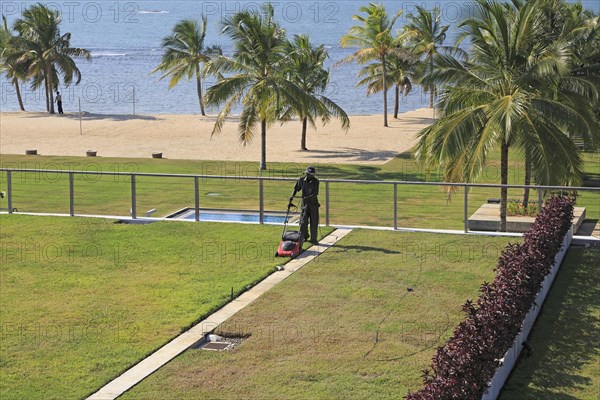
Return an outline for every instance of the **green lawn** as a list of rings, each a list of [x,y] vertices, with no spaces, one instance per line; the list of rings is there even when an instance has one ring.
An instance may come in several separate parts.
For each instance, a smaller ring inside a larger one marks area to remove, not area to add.
[[[229,301],[232,289],[237,294],[272,272],[282,261],[273,257],[280,233],[280,227],[251,225],[196,223],[156,223],[148,225],[115,224],[112,220],[73,218],[17,216],[1,215],[0,220],[1,261],[0,277],[0,399],[77,399],[90,394],[195,322]]]
[[[508,242],[507,238],[474,237],[375,231],[354,231],[315,261],[270,291],[219,328],[219,333],[235,336],[251,335],[248,339],[232,351],[215,353],[202,350],[189,350],[124,395],[123,399],[317,399],[398,399],[421,384],[420,371],[428,366],[436,348],[450,336],[456,324],[463,318],[461,307],[467,299],[474,299],[482,282],[491,280],[499,252]]]
[[[2,155],[0,159],[2,167],[37,169],[62,169],[113,172],[137,172],[239,176],[257,176],[257,163],[107,158],[61,157]],[[441,188],[419,186],[398,186],[398,223],[400,227],[409,227],[459,229],[463,228],[463,192],[458,190],[450,199]],[[331,224],[393,226],[393,189],[391,185],[380,186],[332,183],[330,187],[330,220]],[[75,212],[81,214],[128,215],[130,208],[130,181],[128,177],[106,176],[75,176]],[[15,173],[13,177],[13,206],[20,211],[65,213],[69,212],[67,175],[54,175],[46,173]],[[440,174],[424,171],[406,153],[383,165],[369,166],[322,164],[316,166],[321,178],[376,180],[440,181]],[[159,209],[155,216],[165,216],[182,208],[194,206],[193,180],[146,177],[139,177],[137,181],[137,208],[140,216],[150,209]],[[201,208],[259,209],[259,183],[238,180],[204,179],[200,182]],[[266,182],[264,189],[266,211],[282,211],[291,192],[292,182]],[[297,164],[269,163],[269,170],[262,175],[272,177],[299,177],[306,166]],[[469,195],[469,216],[491,197],[499,198],[499,189],[472,189]],[[577,202],[587,208],[587,216],[591,219],[600,219],[600,195],[587,193],[580,196]],[[600,177],[600,154],[585,154],[587,172],[592,184]],[[497,157],[492,157],[481,179],[480,183],[499,183],[499,172]],[[522,163],[514,161],[510,163],[509,179],[511,183],[522,184],[524,173]],[[0,173],[0,190],[6,190],[6,173]],[[509,190],[509,198],[518,199],[522,190]],[[6,207],[6,199],[1,199],[0,207]],[[325,190],[324,186],[320,198],[323,205]],[[537,199],[537,194],[532,194],[532,199]]]
[[[597,400],[600,392],[600,282],[598,271],[600,264],[600,248],[571,248],[542,309],[539,317],[529,338],[529,342],[534,350],[530,357],[521,358],[507,383],[500,400]]]

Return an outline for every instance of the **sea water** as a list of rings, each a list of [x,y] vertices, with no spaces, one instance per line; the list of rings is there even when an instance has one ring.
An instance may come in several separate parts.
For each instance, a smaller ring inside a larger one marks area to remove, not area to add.
[[[239,11],[259,9],[260,1],[198,1],[180,0],[158,1],[126,1],[105,0],[87,1],[69,0],[63,1],[42,2],[62,13],[61,33],[72,32],[71,46],[86,48],[92,52],[93,61],[77,60],[82,76],[81,84],[68,87],[60,84],[65,112],[77,111],[80,103],[83,112],[109,114],[130,114],[134,112],[138,114],[185,114],[200,113],[195,82],[182,80],[176,87],[169,89],[168,79],[160,80],[160,74],[151,74],[162,59],[161,39],[170,33],[174,24],[183,19],[198,19],[202,14],[208,17],[208,32],[205,45],[221,45],[226,55],[232,53],[232,44],[226,36],[220,34],[222,19]],[[356,23],[352,18],[367,1],[292,0],[288,1],[273,1],[276,19],[286,30],[290,38],[295,34],[308,34],[314,44],[324,44],[330,54],[327,65],[331,72],[330,85],[325,94],[352,115],[383,114],[381,94],[366,96],[366,87],[356,87],[359,66],[354,63],[339,65],[339,61],[352,54],[356,49],[341,48],[339,39]],[[473,13],[473,3],[468,1],[444,1],[420,0],[416,1],[381,1],[390,13],[403,12],[395,26],[400,29],[407,21],[406,16],[415,10],[416,4],[430,9],[440,7],[443,23],[451,26],[445,45],[454,45],[458,23]],[[401,98],[400,112],[429,106],[428,95],[415,85],[409,95]],[[18,106],[14,89],[4,76],[0,80],[0,110],[5,111],[16,111]],[[26,84],[21,89],[27,111],[42,111],[46,108],[43,91],[30,89]],[[11,25],[21,14],[24,9],[36,2],[2,0],[0,4],[2,13]],[[582,1],[585,8],[600,12],[600,1]],[[389,91],[389,112],[393,107],[393,91]],[[205,89],[215,82],[214,78],[206,78]],[[218,110],[208,109],[213,113]]]

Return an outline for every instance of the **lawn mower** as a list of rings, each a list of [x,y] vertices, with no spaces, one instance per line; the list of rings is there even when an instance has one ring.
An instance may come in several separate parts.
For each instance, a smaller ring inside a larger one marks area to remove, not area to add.
[[[297,231],[293,230],[288,231],[287,227],[290,211],[292,207],[296,209],[299,208],[290,201],[287,208],[286,216],[282,233],[282,237],[278,249],[275,254],[275,257],[288,257],[295,258],[301,253],[304,239],[299,226]],[[304,211],[304,207],[302,207],[301,215],[299,219],[299,224],[301,223]]]

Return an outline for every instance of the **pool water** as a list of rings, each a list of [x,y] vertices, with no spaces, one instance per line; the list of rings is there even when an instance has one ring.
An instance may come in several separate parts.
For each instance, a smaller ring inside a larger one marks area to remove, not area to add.
[[[260,222],[259,214],[247,213],[241,213],[229,212],[225,213],[219,212],[205,212],[203,210],[200,214],[200,221],[210,221],[217,222],[221,221],[236,222],[253,222],[257,223]],[[269,223],[279,223],[283,224],[286,220],[286,215],[264,215],[264,222]],[[195,212],[192,210],[174,218],[176,219],[195,220]]]

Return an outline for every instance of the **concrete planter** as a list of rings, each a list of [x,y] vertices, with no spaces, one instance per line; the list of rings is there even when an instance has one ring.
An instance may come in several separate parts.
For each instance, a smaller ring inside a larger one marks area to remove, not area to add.
[[[520,333],[516,338],[511,348],[504,354],[502,366],[498,367],[493,377],[490,382],[488,391],[482,396],[482,400],[496,400],[516,363],[523,347],[523,344],[527,339],[550,289],[573,238],[573,229],[571,229],[564,238],[561,249],[556,256],[554,263],[549,273],[545,279],[540,290],[537,295],[533,305],[523,321]]]
[[[468,224],[469,230],[478,231],[500,231],[500,204],[483,204],[468,220]],[[535,217],[523,216],[507,216],[507,231],[523,233],[529,231],[535,220]],[[574,207],[573,232],[576,233],[585,219],[586,213],[586,209],[582,207]]]

